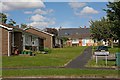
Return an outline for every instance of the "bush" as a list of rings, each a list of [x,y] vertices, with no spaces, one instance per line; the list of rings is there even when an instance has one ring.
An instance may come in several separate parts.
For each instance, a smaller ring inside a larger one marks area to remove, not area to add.
[[[39,51],[34,51],[34,54],[41,54],[41,52]]]
[[[49,48],[44,48],[44,51],[47,53],[51,53],[52,50]]]

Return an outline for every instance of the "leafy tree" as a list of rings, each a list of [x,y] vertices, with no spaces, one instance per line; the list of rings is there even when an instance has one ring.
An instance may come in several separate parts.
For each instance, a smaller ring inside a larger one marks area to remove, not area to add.
[[[6,23],[7,19],[7,17],[4,13],[0,13],[0,22],[5,23]]]
[[[92,36],[93,38],[98,40],[99,41],[103,39],[105,40],[106,39],[109,37],[109,34],[106,34],[110,32],[109,28],[110,27],[103,25],[107,23],[107,19],[106,21],[105,18],[100,19],[102,20],[91,21],[93,20],[90,21],[91,24],[90,29],[91,27]]]
[[[10,19],[8,24],[14,26],[16,23],[13,19]]]
[[[64,43],[65,42],[68,40],[70,40],[66,37],[61,37],[61,41],[62,39]]]
[[[27,28],[27,25],[25,24],[21,24],[21,28],[23,29]]]
[[[58,33],[57,29],[53,28],[46,28],[46,32],[53,34],[56,36],[58,35]]]
[[[115,35],[116,34],[119,41],[119,48],[120,46],[120,1],[118,2],[109,2],[107,5],[108,9],[106,10],[105,10],[107,14],[107,16],[109,20],[109,22],[113,24],[113,26],[111,28],[112,32],[113,30]]]
[[[111,32],[111,26],[112,26],[110,22],[109,24],[109,20],[104,18],[104,16],[101,20],[91,21],[93,20],[90,21],[91,25],[90,29],[91,27],[91,31],[92,35],[90,35],[94,38],[92,39],[97,39],[98,41],[102,40],[106,41],[110,41],[111,47],[113,47],[113,41],[116,37],[116,36],[113,32],[112,30]]]

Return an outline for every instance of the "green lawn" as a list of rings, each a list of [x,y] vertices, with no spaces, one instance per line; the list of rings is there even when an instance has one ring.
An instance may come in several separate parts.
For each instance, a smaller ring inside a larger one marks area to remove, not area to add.
[[[109,46],[108,48],[108,52],[109,50],[110,54],[115,54],[116,52],[120,52],[120,48],[116,47],[110,48]],[[92,48],[94,53],[95,49],[96,51],[97,46],[95,46]]]
[[[107,66],[106,65],[106,64],[105,60],[98,60],[98,63],[96,65],[96,60],[95,59],[91,59],[86,66],[89,67],[111,67],[115,67],[115,61],[107,61]]]
[[[3,56],[2,65],[4,67],[26,67],[41,66],[63,66],[70,61],[75,58],[83,52],[83,50],[87,47],[69,47],[67,48],[60,48],[52,49],[52,52],[48,54],[38,54],[35,56],[14,56],[6,57],[8,56]]]
[[[52,48],[52,52],[49,54],[39,54],[35,56],[32,57],[28,56],[10,56],[12,57],[3,56],[3,67],[24,67],[45,66],[63,66],[70,61],[75,58],[83,52],[83,50],[87,47],[69,47],[69,48],[53,49]],[[114,77],[118,77],[119,71],[115,70],[91,70],[93,69],[89,70],[85,69],[86,70],[78,69],[61,68],[40,68],[34,69],[34,68],[32,69],[21,69],[17,70],[19,69],[11,70],[2,70],[2,77],[26,77],[30,76],[30,77],[32,76],[37,77],[46,76],[44,77],[51,76],[59,76],[78,77],[82,76],[86,77],[84,76],[91,77],[103,77],[105,78],[107,76]]]
[[[90,67],[113,67],[115,66],[115,61],[108,61],[108,62],[107,66],[106,65],[105,60],[98,60],[98,64],[96,64],[95,59],[91,59],[86,66]],[[110,48],[109,46],[108,51],[111,53],[109,54],[114,54],[118,52],[119,50],[119,48],[118,47]],[[96,47],[93,47],[93,53],[96,49]]]
[[[33,77],[38,76],[46,76],[44,77],[51,76],[72,76],[76,77],[74,76],[78,77],[82,76],[86,77],[84,76],[89,77],[104,77],[105,78],[107,76],[114,77],[118,77],[119,71],[115,70],[89,70],[75,69],[63,69],[61,68],[57,69],[59,68],[52,69],[48,68],[50,69],[36,69],[22,70],[3,70],[3,77],[8,77],[9,76],[10,77],[15,76],[19,77],[17,76],[21,77],[22,76],[23,77],[28,76],[26,77],[31,76],[35,76]]]
[[[111,54],[115,54],[115,53],[120,51],[120,48],[116,47],[112,48],[108,48],[108,49]]]

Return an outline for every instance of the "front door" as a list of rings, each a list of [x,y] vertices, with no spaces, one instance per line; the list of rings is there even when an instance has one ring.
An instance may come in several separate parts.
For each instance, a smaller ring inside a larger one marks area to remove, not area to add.
[[[17,47],[20,52],[23,50],[23,42],[22,33],[20,32],[14,32],[14,46]]]
[[[38,39],[39,43],[39,50],[42,51],[44,50],[44,39],[39,39],[41,38]]]

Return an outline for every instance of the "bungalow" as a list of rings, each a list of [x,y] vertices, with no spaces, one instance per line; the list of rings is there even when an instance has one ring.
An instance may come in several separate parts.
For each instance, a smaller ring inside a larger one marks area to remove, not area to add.
[[[45,38],[40,36],[41,35],[36,35],[32,33],[24,31],[24,30],[19,28],[19,27],[12,26],[5,24],[1,23],[3,24],[0,24],[0,52],[1,54],[10,56],[11,55],[14,53],[15,55],[15,49],[18,49],[19,54],[22,50],[27,49],[35,51],[42,49],[40,48],[44,48],[43,45],[44,47],[44,42]]]
[[[88,28],[60,28],[59,31],[59,37],[65,37],[69,39],[66,41],[66,45],[69,46],[75,46],[73,45],[78,46],[92,46],[94,43],[95,42],[91,39],[90,34],[90,29]]]
[[[46,32],[34,27],[30,28],[28,28],[24,31],[29,32],[33,34],[38,35],[45,38],[44,43],[44,47],[49,48],[53,48],[55,44],[54,41],[55,38],[54,35],[47,32]]]

